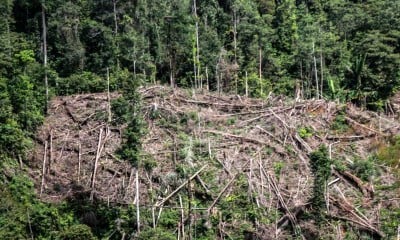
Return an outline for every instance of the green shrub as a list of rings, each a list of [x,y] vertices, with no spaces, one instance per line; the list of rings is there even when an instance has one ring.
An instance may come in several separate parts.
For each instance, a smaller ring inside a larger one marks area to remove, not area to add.
[[[284,162],[277,162],[273,163],[274,172],[277,177],[279,178],[280,175],[283,168],[284,168],[285,164]]]
[[[87,225],[81,224],[75,224],[77,225],[73,225],[60,234],[60,235],[59,239],[64,240],[94,240],[96,239],[91,230]]]
[[[400,150],[400,136],[396,136],[390,140],[388,144],[385,144],[379,147],[376,156],[379,161],[385,165],[391,167],[394,173],[395,174],[396,174],[400,181],[400,166],[399,162]]]
[[[313,207],[315,211],[315,218],[318,223],[321,223],[324,218],[324,214],[326,205],[325,200],[325,190],[327,181],[331,173],[331,167],[330,169],[331,161],[329,158],[328,151],[325,145],[322,145],[319,149],[315,151],[310,154],[310,160],[311,170],[314,175],[313,194],[312,201]]]
[[[57,83],[58,84],[57,91],[57,95],[69,95],[73,94],[84,93],[103,92],[107,90],[107,81],[94,73],[90,72],[83,72],[74,74],[66,78],[60,78]]]
[[[362,180],[367,181],[371,180],[372,177],[376,175],[377,171],[376,166],[375,168],[374,162],[376,159],[375,155],[365,160],[364,159],[356,158],[353,163],[351,167],[351,169],[355,172],[357,176],[361,178]]]
[[[234,125],[236,123],[237,119],[233,117],[228,119],[227,120],[227,125]]]
[[[151,156],[147,156],[143,158],[143,163],[142,163],[144,168],[147,172],[151,172],[156,166],[157,168],[157,163],[155,159]]]
[[[341,110],[336,116],[334,120],[331,125],[331,129],[336,131],[340,133],[341,133],[345,132],[349,130],[349,127],[346,120],[345,115],[345,110]]]
[[[175,240],[176,238],[172,233],[168,232],[163,229],[159,228],[154,229],[150,228],[148,228],[140,233],[138,237],[138,240]]]
[[[130,109],[129,104],[129,103],[124,97],[120,97],[116,99],[111,101],[111,107],[114,119],[114,123],[117,124],[122,124],[127,122],[129,117],[128,114]]]
[[[311,137],[313,134],[313,130],[311,128],[307,127],[301,127],[298,131],[299,136],[303,139],[305,139]]]
[[[399,228],[400,224],[400,208],[392,209],[382,208],[380,213],[381,229],[386,235],[387,239],[396,239],[397,235],[397,229]]]

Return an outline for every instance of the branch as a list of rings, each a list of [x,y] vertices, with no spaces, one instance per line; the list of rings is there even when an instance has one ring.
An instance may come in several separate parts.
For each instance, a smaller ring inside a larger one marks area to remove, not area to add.
[[[206,133],[211,133],[221,135],[226,137],[230,137],[240,139],[245,141],[254,143],[258,144],[267,145],[267,143],[266,142],[251,138],[246,137],[244,136],[236,135],[219,131],[211,130],[204,130],[201,132]]]
[[[237,179],[237,176],[241,173],[240,171],[236,173],[225,186],[220,192],[217,197],[210,206],[207,211],[208,213],[208,215],[210,215],[213,208],[217,203],[222,196],[233,182]],[[247,161],[243,166],[242,168],[243,168],[251,161]]]
[[[205,165],[199,170],[195,173],[187,180],[166,197],[162,200],[161,201],[156,203],[155,206],[156,207],[160,207],[167,201],[177,193],[187,184],[191,181],[207,167],[207,165]]]
[[[364,197],[366,197],[373,198],[374,194],[374,190],[372,188],[369,184],[363,182],[361,179],[347,171],[340,171],[336,169],[334,169],[333,173],[338,177],[345,180],[346,181],[357,188],[363,193]]]
[[[388,136],[386,135],[381,132],[374,129],[368,127],[360,123],[359,123],[351,118],[347,117],[345,117],[346,120],[352,123],[365,129],[375,133],[381,136]]]

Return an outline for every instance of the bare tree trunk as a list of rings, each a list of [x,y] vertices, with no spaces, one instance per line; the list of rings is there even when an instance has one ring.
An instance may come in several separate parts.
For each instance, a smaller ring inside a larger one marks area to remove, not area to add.
[[[197,4],[196,0],[193,0],[193,7],[195,22],[195,28],[196,42],[196,46],[194,60],[194,74],[195,84],[195,88],[197,88],[201,86],[200,79],[200,61],[199,54],[200,50],[199,45],[199,30],[198,21],[197,8]]]
[[[99,137],[97,151],[95,159],[94,167],[92,177],[91,187],[91,191],[90,200],[93,201],[94,193],[95,189],[96,175],[98,164],[99,159],[101,154],[101,147],[102,137],[103,129],[101,128],[99,133]]]
[[[323,58],[322,49],[321,47],[320,58],[320,76],[321,80],[320,87],[321,97],[323,97],[323,83],[324,79],[323,66]]]
[[[246,70],[245,75],[245,96],[248,97],[248,74]]]
[[[139,191],[140,193],[139,189],[140,185],[139,184],[139,169],[136,169],[136,176],[135,180],[136,186],[136,211],[137,229],[137,233],[140,233],[140,209],[139,202],[140,204]]]
[[[42,7],[42,29],[43,47],[43,62],[45,77],[44,75],[45,89],[46,100],[45,104],[46,104],[45,108],[45,112],[47,113],[49,97],[48,79],[47,70],[47,32],[45,16],[45,8],[44,4],[46,3],[43,3],[41,7]]]
[[[81,165],[81,155],[82,155],[81,153],[82,149],[80,140],[79,139],[78,152],[78,176],[77,180],[78,184],[80,183],[80,179]]]
[[[237,61],[237,20],[236,11],[234,8],[233,13],[234,17],[233,22],[234,20],[234,27],[233,25],[234,29],[233,28],[234,32],[233,31],[234,38],[234,60],[236,65]]]
[[[216,70],[215,73],[217,74],[215,74],[217,81],[217,91],[219,95],[220,93],[220,81],[218,69],[218,63],[216,66]]]
[[[31,239],[34,240],[34,238],[32,228],[30,219],[29,210],[27,210],[27,216],[28,224],[30,232]]]
[[[300,64],[300,78],[301,82],[300,87],[300,98],[303,99],[304,97],[304,88],[303,73],[303,63],[301,59]]]
[[[113,0],[113,5],[114,29],[114,36],[116,40],[118,33],[118,23],[117,8],[116,3],[117,5],[118,0]],[[116,65],[117,69],[120,69],[120,62],[118,57],[119,51],[119,44],[117,40],[115,41],[116,45],[117,52],[116,59]]]
[[[183,239],[185,239],[185,232],[184,217],[184,210],[181,196],[179,194],[179,199],[181,211],[180,222],[180,230],[182,238]]]
[[[189,193],[188,200],[188,240],[191,240],[192,238],[192,196],[193,198],[192,193],[191,184],[192,184],[190,180],[189,179],[188,186],[188,195]]]
[[[313,50],[313,54],[314,70],[315,77],[316,89],[316,98],[319,99],[319,84],[318,75],[317,64],[315,54],[315,43],[313,41],[313,48],[312,52]]]
[[[7,40],[8,47],[7,45],[8,50],[7,48],[8,56],[10,57],[12,56],[11,45],[11,39],[10,28],[10,24],[9,20],[8,15],[5,17],[6,23]],[[7,14],[9,11],[9,1],[6,1],[7,7],[6,6],[7,10]]]
[[[170,55],[169,67],[170,65],[170,82],[171,88],[174,88],[174,79],[172,65],[172,59]]]
[[[237,62],[237,18],[236,11],[234,8],[233,12],[234,16],[233,22],[234,20],[234,63],[235,65],[239,64]],[[237,95],[238,91],[238,79],[236,69],[235,72],[235,77],[234,75],[235,81],[235,92]]]
[[[110,89],[110,79],[109,68],[107,68],[107,100],[108,104],[107,108],[108,112],[108,124],[110,124],[112,120],[111,106]]]
[[[49,157],[48,169],[47,167],[47,173],[50,173],[51,167],[53,156],[53,130],[51,130],[50,133],[49,141],[50,141]]]
[[[262,50],[263,49],[259,48],[259,77],[260,91],[260,95],[263,95],[262,80]]]
[[[113,0],[113,6],[114,22],[114,32],[116,36],[118,33],[118,24],[117,15],[116,6],[117,0]]]
[[[207,85],[206,88],[208,92],[210,88],[209,87],[209,80],[208,71],[208,67],[206,67],[206,81]]]
[[[193,62],[194,78],[194,85],[191,86],[196,89],[197,87],[197,69],[196,58],[197,57],[193,56]]]
[[[44,189],[45,179],[46,169],[47,153],[47,146],[48,142],[46,141],[45,140],[44,153],[42,167],[42,176],[40,192],[40,197],[42,194]]]

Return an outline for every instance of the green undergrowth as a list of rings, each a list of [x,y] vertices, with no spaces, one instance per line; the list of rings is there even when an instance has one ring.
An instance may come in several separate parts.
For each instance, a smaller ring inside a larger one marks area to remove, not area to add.
[[[390,168],[392,172],[396,175],[397,181],[400,181],[400,162],[399,158],[400,154],[400,135],[390,138],[389,141],[385,144],[383,144],[378,148],[376,156],[378,161],[382,164]]]
[[[344,108],[339,111],[338,112],[333,121],[331,124],[331,130],[335,131],[337,133],[342,133],[347,132],[350,128],[346,120],[346,109]]]

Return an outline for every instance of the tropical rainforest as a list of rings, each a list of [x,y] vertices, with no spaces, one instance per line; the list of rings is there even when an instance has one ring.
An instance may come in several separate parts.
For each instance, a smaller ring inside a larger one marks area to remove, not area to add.
[[[117,158],[124,160],[136,168],[143,157],[141,140],[146,133],[146,124],[140,110],[143,106],[139,91],[140,86],[162,85],[177,88],[209,91],[220,95],[231,95],[262,99],[280,95],[297,101],[324,100],[343,104],[350,103],[359,108],[381,114],[394,111],[390,100],[400,88],[400,0],[150,0],[0,0],[0,235],[1,239],[175,239],[175,221],[180,213],[168,210],[160,220],[160,227],[150,228],[151,216],[142,216],[142,227],[138,226],[135,205],[121,205],[84,199],[54,202],[42,200],[29,172],[29,159],[37,141],[37,132],[48,115],[52,99],[65,96],[106,92],[118,92],[122,96],[112,102],[113,113],[125,127],[124,141],[117,153]],[[252,227],[226,233],[216,230],[218,223],[209,228],[197,228],[198,239],[265,239],[260,236],[249,238]],[[330,174],[327,148],[321,147],[309,154],[316,181],[326,183]],[[389,216],[386,235],[393,238],[400,223],[400,209]],[[311,212],[315,215],[323,215],[325,200],[321,198],[325,190],[316,186],[314,199],[318,200]],[[376,158],[400,152],[400,144],[393,136],[390,146]],[[230,213],[238,218],[258,211],[243,210]],[[301,234],[293,223],[292,237],[314,239]],[[304,127],[299,134],[302,139],[314,134],[312,130]],[[345,239],[376,238],[372,235],[354,234]],[[346,116],[339,114],[335,122],[343,127]],[[312,220],[320,227],[328,221],[325,217]],[[235,205],[247,204],[241,194]],[[196,239],[191,233],[180,239]],[[101,216],[101,220],[89,221],[94,216]],[[284,166],[276,165],[275,170],[279,172]],[[229,125],[234,125],[236,120],[231,118]],[[221,206],[229,209],[229,200],[226,204]],[[155,163],[147,162],[148,169]],[[191,121],[190,113],[186,120]]]

